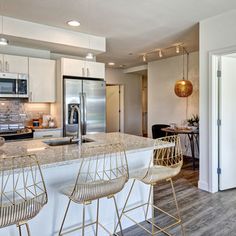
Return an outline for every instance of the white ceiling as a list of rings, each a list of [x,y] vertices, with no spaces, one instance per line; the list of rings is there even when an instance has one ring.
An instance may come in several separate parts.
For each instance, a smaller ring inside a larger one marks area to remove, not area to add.
[[[193,51],[198,50],[198,22],[204,19],[232,9],[236,8],[236,0],[230,0],[225,1],[219,0],[0,0],[0,14],[20,19],[79,31],[105,37],[107,38],[107,52],[98,56],[98,60],[103,62],[114,61],[118,65],[123,64],[130,66],[142,64],[141,58],[141,54],[153,49],[164,48],[176,43],[183,42],[189,51]],[[66,22],[71,19],[75,19],[81,21],[81,26],[77,28],[72,28],[66,25]],[[154,56],[151,60],[156,59]]]

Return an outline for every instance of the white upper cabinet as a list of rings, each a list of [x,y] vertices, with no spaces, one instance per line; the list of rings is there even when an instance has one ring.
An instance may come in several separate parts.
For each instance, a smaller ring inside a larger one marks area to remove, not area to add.
[[[70,59],[68,58],[63,58],[62,61],[63,74],[65,75],[72,76],[84,77],[85,75],[85,61],[81,60]]]
[[[100,63],[91,61],[78,60],[74,59],[64,58],[62,60],[62,69],[63,75],[74,76],[80,77],[97,78],[104,79],[105,77],[105,67],[104,63]]]
[[[36,58],[29,58],[29,102],[48,102],[52,103],[55,102],[56,98],[55,92],[56,88],[55,69],[55,61],[53,60],[42,59]]]
[[[102,63],[86,61],[85,63],[86,73],[86,77],[93,78],[105,78],[105,67],[104,63]]]
[[[0,71],[2,72],[17,73],[21,73],[28,74],[28,57],[20,56],[0,54]]]

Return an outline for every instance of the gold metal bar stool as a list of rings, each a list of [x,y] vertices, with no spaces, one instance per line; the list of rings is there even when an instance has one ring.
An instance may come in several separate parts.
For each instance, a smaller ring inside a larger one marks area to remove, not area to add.
[[[119,218],[119,214],[115,194],[121,191],[128,180],[128,168],[126,156],[124,148],[122,144],[108,144],[110,145],[87,146],[85,147],[82,145],[75,155],[79,155],[81,159],[79,170],[75,183],[69,186],[63,187],[63,192],[69,199],[59,232],[59,236],[67,234],[78,230],[82,230],[82,236],[86,235],[84,230],[89,226],[95,226],[95,235],[98,235],[99,226],[107,233],[111,236],[114,232],[109,231],[105,226],[100,223],[99,218],[99,199],[106,197],[109,199],[112,198],[114,202],[116,214],[121,233],[122,233],[122,227]],[[82,225],[73,227],[71,229],[63,230],[64,225],[71,202],[83,205],[82,221]],[[88,223],[85,222],[86,206],[92,203],[93,201],[97,201],[96,220]]]
[[[22,226],[24,225],[26,228],[28,236],[30,236],[30,231],[29,226],[27,222],[38,214],[42,208],[47,202],[48,199],[45,184],[40,166],[37,159],[36,155],[25,155],[27,156],[6,157],[0,159],[0,228],[1,228],[16,224],[18,228],[20,236],[22,236]]]
[[[156,235],[159,233],[163,233],[167,235],[171,235],[167,230],[177,225],[181,225],[181,229],[182,235],[185,235],[183,226],[176,197],[174,186],[172,180],[173,177],[177,175],[180,171],[183,164],[183,158],[181,146],[180,139],[178,135],[174,135],[172,136],[168,136],[161,138],[156,139],[152,156],[151,161],[147,169],[140,170],[140,174],[137,176],[135,176],[126,200],[124,207],[120,216],[120,220],[124,216],[139,226],[147,233],[152,235]],[[153,197],[151,200],[151,193],[153,192],[153,188],[159,181],[170,181],[170,183],[173,195],[173,199],[176,207],[177,215],[173,215],[153,204]],[[131,208],[127,210],[127,205],[131,195],[134,185],[137,180],[138,180],[145,184],[150,185],[148,201],[147,202]],[[152,227],[151,230],[145,227],[141,224],[137,222],[131,217],[127,213],[137,209],[146,206],[145,218],[146,222],[150,223]],[[155,210],[157,210],[169,217],[173,222],[163,227],[155,223]],[[150,205],[152,208],[152,215],[151,220],[147,219],[149,208]],[[132,177],[132,173],[130,173],[131,179]]]

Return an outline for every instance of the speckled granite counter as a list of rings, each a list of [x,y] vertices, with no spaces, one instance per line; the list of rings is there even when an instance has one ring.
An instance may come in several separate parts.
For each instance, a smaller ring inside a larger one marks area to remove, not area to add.
[[[35,236],[47,236],[58,235],[65,208],[68,202],[68,198],[61,194],[61,188],[66,185],[73,184],[78,173],[80,163],[79,158],[78,151],[80,147],[76,144],[70,145],[52,147],[44,143],[45,139],[38,140],[11,142],[7,143],[2,147],[0,147],[0,157],[7,156],[35,153],[41,165],[49,200],[47,204],[37,216],[30,221],[31,233]],[[130,135],[118,133],[101,133],[97,134],[87,135],[85,138],[95,140],[93,142],[83,144],[85,147],[90,145],[94,146],[103,144],[118,143],[123,143],[126,150],[130,178],[132,177],[131,172],[136,173],[142,168],[146,168],[150,163],[154,141],[151,139]],[[113,202],[106,198],[101,198],[100,203],[101,209],[110,209],[107,211],[101,210],[99,217],[111,232],[114,228],[115,219],[116,215]],[[129,201],[128,207],[132,206],[138,202],[142,202],[148,198],[149,188],[150,187],[138,181],[133,190],[133,194]],[[82,206],[77,204],[73,204],[69,211],[68,219],[65,223],[65,228],[70,229],[82,221]],[[132,183],[132,178],[125,185],[123,190],[116,195],[118,208],[121,211]],[[1,229],[0,235],[9,236],[19,236],[15,225]],[[96,216],[96,205],[92,204],[86,207],[86,212],[87,220],[92,221]],[[135,214],[135,219],[140,222],[144,220],[144,212],[141,207]],[[124,221],[122,225],[124,229],[134,224],[130,221]],[[86,236],[95,235],[91,227],[90,232],[86,232]],[[107,235],[106,231],[98,234],[102,236]],[[149,210],[149,215],[152,213]]]
[[[59,146],[49,146],[43,142],[50,139],[35,139],[37,140],[24,141],[10,142],[5,144],[4,146],[0,147],[0,157],[7,156],[12,156],[30,154],[36,154],[40,163],[43,168],[47,167],[51,167],[57,165],[64,165],[69,164],[73,162],[78,161],[79,156],[77,151],[80,147],[76,144]],[[96,134],[89,134],[84,137],[88,139],[93,140],[93,142],[85,143],[82,145],[87,146],[93,146],[106,144],[117,143],[123,143],[125,147],[126,153],[141,151],[150,150],[153,148],[154,142],[152,139],[131,135],[120,133],[100,133]]]

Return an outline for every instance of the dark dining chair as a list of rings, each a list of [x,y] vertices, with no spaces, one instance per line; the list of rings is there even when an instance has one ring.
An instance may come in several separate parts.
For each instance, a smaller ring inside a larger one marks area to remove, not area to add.
[[[166,136],[166,132],[165,132],[160,129],[165,128],[169,127],[169,125],[165,124],[156,124],[152,126],[152,135],[153,139],[155,139],[160,138]]]

